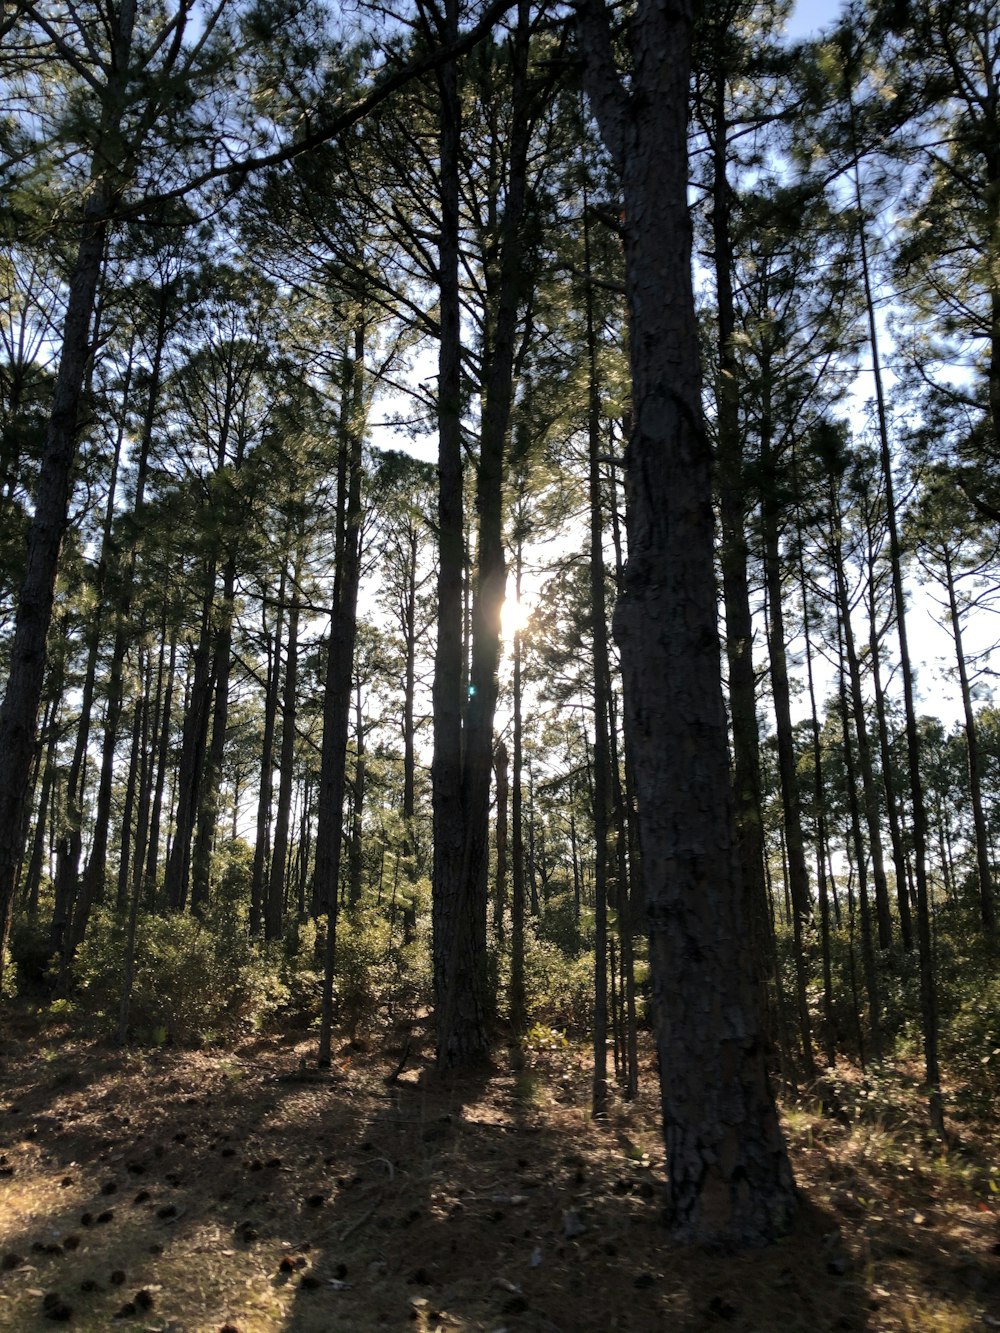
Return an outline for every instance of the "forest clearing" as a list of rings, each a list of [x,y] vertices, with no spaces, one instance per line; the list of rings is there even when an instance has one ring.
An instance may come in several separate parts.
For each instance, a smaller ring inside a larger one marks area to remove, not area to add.
[[[996,1121],[963,1123],[948,1152],[928,1134],[916,1083],[891,1074],[870,1081],[843,1067],[826,1084],[838,1090],[838,1116],[824,1115],[819,1089],[786,1106],[784,1123],[804,1205],[794,1232],[767,1250],[735,1256],[673,1246],[664,1225],[663,1148],[657,1118],[655,1072],[644,1054],[642,1093],[633,1103],[615,1101],[600,1124],[589,1114],[590,1052],[557,1039],[517,1060],[503,1048],[488,1075],[437,1076],[423,1023],[413,1023],[405,1066],[390,1083],[404,1050],[402,1029],[380,1049],[345,1041],[330,1071],[316,1070],[311,1042],[257,1037],[225,1048],[121,1050],[72,1038],[64,1027],[8,1013],[14,1029],[2,1046],[4,1094],[0,1106],[0,1327],[157,1330],[163,1333],[255,1333],[398,1330],[533,1333],[729,1329],[752,1333],[848,1333],[852,1330],[964,1333],[1000,1326],[1000,1137]]]

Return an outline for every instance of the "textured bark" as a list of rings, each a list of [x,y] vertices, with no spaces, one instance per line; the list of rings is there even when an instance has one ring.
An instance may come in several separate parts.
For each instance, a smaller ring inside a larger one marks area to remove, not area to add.
[[[91,350],[91,333],[110,218],[126,183],[122,169],[123,146],[121,132],[135,18],[135,0],[122,0],[116,12],[109,12],[110,74],[103,95],[99,140],[92,159],[90,183],[81,211],[79,241],[71,275],[59,362],[28,539],[24,577],[19,594],[8,681],[0,714],[0,980],[25,832],[25,811],[46,662],[46,640],[51,619],[60,551],[67,520],[82,394]]]
[[[972,700],[968,669],[963,649],[961,619],[950,552],[944,547],[944,568],[949,604],[949,611],[956,652],[966,734],[970,791],[973,813],[981,918],[986,935],[993,936],[996,931],[996,915],[986,818],[983,802],[981,764],[979,742]]]
[[[858,756],[875,894],[876,914],[879,948],[888,950],[893,942],[887,881],[885,873],[878,793],[874,773],[859,661],[851,620],[851,610],[842,551],[840,500],[832,478],[830,491],[831,513],[834,518],[831,528],[831,556],[850,685],[850,693],[858,750]]]
[[[279,761],[279,786],[274,828],[274,841],[264,909],[265,936],[269,939],[279,938],[282,931],[291,819],[294,775],[296,706],[298,682],[298,631],[300,612],[298,585],[302,556],[301,548],[297,555],[293,579],[293,592],[288,624],[281,724],[282,728]]]
[[[341,398],[341,443],[338,466],[337,560],[324,692],[323,728],[313,897],[327,918],[319,1054],[319,1062],[324,1065],[330,1062],[333,1018],[333,977],[339,897],[347,750],[357,623],[357,602],[360,579],[362,502],[361,497],[362,448],[365,421],[364,366],[365,328],[360,323],[355,331],[352,356],[345,358],[345,377]]]
[[[460,338],[458,270],[459,103],[455,66],[441,70],[440,184],[442,225],[439,252],[441,303],[439,502],[440,565],[439,570],[439,640],[435,674],[435,758],[432,776],[435,817],[434,909],[433,914],[438,1063],[442,1068],[470,1064],[486,1056],[489,1045],[487,1018],[490,1008],[486,962],[490,793],[500,650],[500,614],[507,585],[502,526],[502,499],[506,445],[512,402],[517,329],[524,288],[523,233],[529,130],[526,79],[529,8],[522,0],[512,44],[512,109],[504,210],[497,223],[497,262],[486,265],[487,332],[484,341],[479,459],[476,473],[477,547],[472,589],[469,676],[463,713],[461,681],[462,651],[455,585],[463,552],[459,402]],[[451,0],[446,7],[445,37],[457,22],[457,10]]]
[[[702,416],[698,337],[691,278],[691,225],[687,210],[687,104],[692,10],[684,0],[640,0],[632,25],[631,87],[627,93],[612,59],[607,13],[598,0],[589,0],[580,12],[587,88],[605,140],[622,176],[634,424],[627,457],[629,561],[615,618],[634,752],[673,1233],[680,1240],[725,1245],[766,1244],[787,1228],[795,1207],[795,1188],[767,1078],[746,951],[740,947],[746,930],[722,692],[714,568],[710,459]]]

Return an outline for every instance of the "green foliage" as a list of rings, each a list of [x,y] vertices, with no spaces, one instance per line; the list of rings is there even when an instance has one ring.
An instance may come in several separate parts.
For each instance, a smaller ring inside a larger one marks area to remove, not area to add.
[[[308,918],[304,921],[291,923],[281,948],[279,963],[279,975],[281,986],[281,996],[275,1018],[284,1028],[307,1028],[317,1020],[320,1009],[322,988],[322,971],[316,961],[322,957],[322,950],[317,948],[317,929],[315,920]]]
[[[942,1063],[956,1086],[957,1101],[973,1115],[994,1114],[1000,1097],[1000,976],[997,971],[995,954],[983,940],[978,920],[978,904],[951,903],[939,912],[936,945],[942,1027]]]
[[[577,1035],[586,1034],[592,1028],[594,1005],[594,967],[592,954],[588,951],[569,955],[549,941],[537,938],[530,929],[525,931],[525,947],[526,1008],[533,1025],[559,1029]]]
[[[135,974],[130,1010],[131,1028],[140,1039],[189,1043],[230,1036],[271,1014],[284,993],[274,961],[251,943],[244,930],[234,928],[232,918],[220,911],[203,921],[188,914],[146,915],[139,920]],[[77,956],[75,971],[80,1007],[111,1024],[116,1023],[121,996],[125,935],[123,922],[107,911],[96,914]]]
[[[390,1018],[396,1007],[409,1008],[419,998],[426,998],[430,994],[429,952],[426,939],[404,947],[398,926],[394,928],[378,911],[358,911],[343,915],[338,923],[335,985],[341,1021],[352,1037],[376,1026],[380,1017]]]
[[[570,1046],[565,1033],[557,1028],[549,1027],[536,1022],[531,1027],[525,1035],[523,1044],[530,1050],[539,1051],[564,1051]]]
[[[552,944],[570,957],[579,953],[593,933],[593,911],[587,911],[578,919],[571,885],[552,891],[543,913],[536,922],[536,929],[539,940]]]
[[[969,987],[945,1034],[945,1059],[952,1075],[961,1084],[959,1096],[965,1107],[976,1114],[991,1115],[995,1113],[1000,1096],[1000,977],[978,978],[978,984]]]
[[[50,931],[37,920],[22,919],[12,928],[9,939],[9,958],[14,968],[5,971],[5,992],[16,984],[16,990],[22,994],[36,992],[45,985],[50,961]]]

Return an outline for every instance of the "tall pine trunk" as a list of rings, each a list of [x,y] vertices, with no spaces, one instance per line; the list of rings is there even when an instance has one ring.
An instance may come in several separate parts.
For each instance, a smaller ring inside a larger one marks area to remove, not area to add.
[[[734,1245],[767,1243],[787,1227],[795,1208],[795,1188],[767,1075],[753,997],[753,977],[743,942],[747,931],[722,692],[714,566],[711,461],[702,416],[698,335],[691,276],[691,224],[688,212],[687,110],[692,14],[686,0],[640,0],[631,27],[632,68],[627,88],[614,64],[608,15],[600,0],[579,7],[586,85],[601,131],[622,179],[634,424],[627,455],[629,560],[615,617],[634,754],[673,1235],[682,1241]]]
[[[135,17],[135,0],[123,0],[110,16],[112,57],[108,85],[103,91],[100,137],[92,159],[90,184],[81,211],[79,241],[71,273],[58,368],[28,538],[24,575],[18,598],[7,687],[0,712],[0,980],[25,832],[25,807],[34,752],[37,717],[45,677],[47,636],[51,620],[62,539],[66,528],[84,382],[91,353],[91,333],[110,219],[125,182],[121,170],[121,131]]]

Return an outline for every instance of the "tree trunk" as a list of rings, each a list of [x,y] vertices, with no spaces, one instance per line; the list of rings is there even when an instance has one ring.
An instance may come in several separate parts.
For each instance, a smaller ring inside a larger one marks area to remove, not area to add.
[[[31,849],[23,880],[18,886],[29,918],[34,921],[37,916],[47,834],[52,816],[51,811],[57,768],[56,750],[60,730],[58,722],[62,699],[62,681],[46,706],[39,739],[44,745],[40,783],[33,784],[33,795],[37,796],[35,825],[31,841]]]
[[[717,624],[710,459],[702,416],[698,337],[691,278],[691,223],[688,215],[687,108],[692,14],[686,0],[640,1],[631,27],[633,68],[628,92],[613,63],[607,12],[600,0],[590,0],[579,9],[587,88],[606,143],[622,176],[634,424],[627,457],[629,558],[615,618],[634,752],[673,1233],[681,1241],[742,1246],[769,1242],[788,1227],[797,1202],[793,1178],[779,1127],[755,1016],[751,970],[743,944],[747,927],[735,827]]]
[[[351,795],[351,831],[348,862],[348,903],[351,908],[357,908],[361,902],[363,885],[363,813],[366,779],[365,733],[361,684],[359,679],[355,684],[355,721],[356,753]]]
[[[120,831],[119,860],[116,894],[116,906],[120,913],[127,909],[129,902],[130,857],[133,849],[133,820],[135,815],[143,758],[143,738],[148,707],[149,692],[152,688],[148,666],[144,678],[144,688],[140,697],[135,701],[129,762],[127,771]],[[79,929],[79,944],[84,939],[90,915],[82,910],[74,922],[74,936]],[[81,903],[81,909],[91,906],[88,895]]]
[[[159,864],[161,819],[171,733],[172,705],[176,667],[177,629],[175,625],[171,630],[169,658],[163,695],[162,710],[156,720],[156,727],[154,731],[156,755],[148,845],[143,876],[144,899],[149,909],[154,906],[156,895],[156,883]],[[166,612],[164,612],[163,633],[166,634]]]
[[[275,733],[280,694],[280,671],[287,576],[287,561],[283,561],[279,581],[274,633],[270,635],[265,628],[268,659],[268,670],[264,700],[264,715],[256,823],[256,833],[252,871],[249,926],[252,937],[260,934],[264,922],[265,880],[269,864]]]
[[[525,860],[523,794],[524,760],[523,753],[523,645],[521,629],[516,628],[513,642],[513,686],[511,816],[512,833],[511,882],[511,981],[509,999],[511,1029],[515,1036],[523,1035],[527,1025],[525,985],[525,958],[524,935],[525,913]],[[523,562],[522,546],[518,543],[515,553],[515,597],[520,594]]]
[[[417,861],[415,777],[416,773],[415,714],[417,626],[416,622],[418,534],[415,524],[411,522],[406,533],[408,558],[406,587],[401,609],[401,625],[404,642],[404,676],[402,728],[403,754],[403,800],[402,813],[404,829],[403,854],[409,888],[402,912],[404,945],[411,943],[416,935],[417,913],[415,885],[419,877]]]
[[[908,886],[908,876],[889,738],[886,703],[881,671],[881,644],[876,615],[876,582],[874,534],[869,526],[867,533],[869,652],[869,663],[877,726],[882,782],[887,810],[895,874],[895,894],[903,948],[908,952],[913,948],[913,933]]]
[[[929,1116],[936,1133],[945,1138],[944,1109],[938,1052],[939,1023],[930,916],[930,898],[927,873],[927,816],[921,765],[921,749],[914,694],[914,680],[909,648],[901,548],[885,399],[878,343],[878,334],[863,215],[860,176],[855,165],[855,193],[859,223],[858,237],[875,388],[881,466],[884,485],[894,600],[896,608],[905,715],[913,845],[923,1045]]]
[[[887,881],[885,872],[877,789],[874,774],[859,663],[851,620],[851,608],[846,579],[841,538],[842,522],[840,499],[835,480],[831,476],[829,489],[831,509],[831,552],[835,587],[849,675],[850,693],[855,729],[875,892],[876,914],[879,948],[888,950],[892,943],[892,934]]]
[[[593,816],[595,855],[595,966],[593,1040],[592,1113],[595,1118],[607,1114],[607,1083],[608,899],[614,871],[611,834],[610,679],[605,581],[604,534],[600,463],[600,387],[598,379],[596,334],[593,307],[593,285],[591,279],[589,206],[584,192],[584,247],[586,326],[588,369],[588,452],[590,615],[592,625],[594,726],[593,765]],[[626,885],[618,884],[618,900],[626,892]]]
[[[296,706],[298,682],[298,630],[300,614],[299,588],[302,554],[301,546],[296,556],[293,580],[293,590],[288,622],[279,762],[279,787],[274,829],[274,843],[267,886],[264,914],[265,938],[276,939],[282,934],[294,774]]]
[[[213,653],[212,679],[214,688],[211,733],[197,797],[197,817],[191,863],[191,910],[203,915],[208,909],[210,894],[212,853],[215,845],[220,807],[221,780],[228,722],[229,688],[232,660],[232,643],[236,566],[234,557],[229,556],[223,571],[223,587]]]
[[[955,646],[965,724],[968,760],[968,770],[975,836],[976,858],[979,883],[980,911],[984,930],[988,937],[996,934],[996,918],[986,819],[983,805],[980,752],[967,665],[964,654],[961,621],[950,552],[945,548],[944,559],[951,625]]]
[[[871,1042],[872,1052],[877,1063],[881,1058],[881,1005],[867,884],[867,869],[866,852],[862,835],[853,746],[850,734],[850,710],[848,700],[843,640],[843,622],[838,603],[838,639],[840,655],[839,698],[848,803],[858,879],[858,898],[861,927],[862,958],[866,989],[868,994]]]
[[[743,440],[739,418],[739,383],[735,342],[734,262],[731,229],[732,193],[728,178],[728,122],[725,103],[726,79],[721,73],[716,76],[712,150],[713,167],[712,221],[717,303],[717,471],[721,538],[720,554],[724,600],[737,836],[762,1022],[767,1020],[767,980],[774,972],[764,870],[765,857],[761,803],[759,733],[756,709],[756,684],[752,651],[753,633],[748,574],[748,546],[745,528],[747,503]]]
[[[834,1014],[832,965],[830,945],[830,918],[829,885],[826,867],[827,845],[826,814],[826,795],[823,772],[822,751],[813,666],[810,612],[801,528],[801,514],[796,506],[796,518],[800,530],[798,544],[800,586],[801,590],[808,692],[810,703],[811,738],[813,761],[813,798],[815,806],[815,826],[817,889],[819,903],[823,985],[824,1053],[828,1067],[833,1067],[836,1059],[837,1035]]]
[[[440,166],[442,226],[440,251],[441,305],[439,524],[441,551],[439,583],[440,616],[434,702],[445,710],[440,730],[441,764],[435,763],[434,967],[437,1010],[437,1060],[442,1069],[475,1063],[488,1052],[487,1018],[490,1011],[486,962],[490,795],[500,648],[500,616],[507,583],[501,520],[506,441],[512,405],[516,334],[524,283],[522,218],[524,213],[530,128],[527,88],[528,5],[521,0],[512,45],[512,125],[504,211],[498,226],[498,265],[486,272],[486,297],[492,317],[483,356],[483,401],[476,485],[478,536],[471,613],[471,659],[463,718],[460,681],[455,672],[454,580],[461,528],[460,381],[460,337],[458,271],[459,130],[457,77],[453,63],[444,67],[438,76],[441,95]],[[447,33],[458,20],[454,0],[446,0]],[[444,672],[439,688],[437,666]]]
[[[187,902],[191,871],[191,845],[195,829],[208,734],[210,708],[213,691],[212,668],[212,613],[215,591],[215,565],[210,561],[206,567],[199,641],[194,652],[190,695],[185,712],[179,767],[176,776],[177,790],[174,835],[168,857],[164,881],[164,895],[170,910],[183,911]]]
[[[112,19],[112,71],[103,97],[100,141],[92,162],[90,186],[81,211],[80,239],[70,279],[60,357],[28,540],[24,576],[19,594],[7,687],[0,712],[0,983],[18,870],[23,854],[28,783],[34,752],[37,717],[45,676],[47,636],[51,620],[60,551],[67,520],[81,401],[91,348],[91,332],[110,218],[124,184],[120,170],[121,121],[125,106],[124,85],[129,78],[135,0],[122,0]]]
[[[496,849],[496,866],[493,923],[493,933],[498,947],[503,947],[504,941],[506,905],[508,882],[509,761],[508,749],[501,738],[497,743],[494,753],[494,768],[496,795],[495,843]]]
[[[338,467],[337,561],[325,684],[320,784],[314,880],[316,901],[327,918],[320,1036],[318,1058],[322,1066],[330,1064],[333,1020],[333,984],[343,828],[348,733],[351,703],[361,557],[361,493],[362,447],[365,419],[365,328],[359,323],[354,334],[353,354],[345,357],[341,415],[342,434]]]

